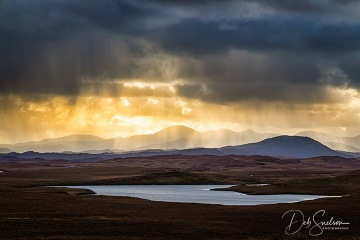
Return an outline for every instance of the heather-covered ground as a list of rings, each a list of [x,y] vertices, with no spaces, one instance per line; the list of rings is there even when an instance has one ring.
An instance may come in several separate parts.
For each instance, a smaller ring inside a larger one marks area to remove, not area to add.
[[[293,209],[301,210],[306,217],[312,216],[317,210],[326,210],[326,217],[350,223],[349,230],[328,230],[315,239],[360,239],[360,233],[360,186],[360,160],[327,157],[301,160],[295,159],[281,159],[255,156],[251,157],[228,156],[224,157],[204,156],[163,156],[147,158],[118,159],[96,162],[83,162],[28,160],[1,160],[0,165],[0,204],[0,239],[7,239],[225,239],[314,239],[308,233],[309,229],[303,228],[297,235],[289,237],[283,232],[289,223],[280,217],[287,211]],[[234,190],[251,194],[300,193],[339,195],[344,197],[321,199],[297,203],[254,206],[229,206],[154,202],[141,199],[92,195],[90,191],[74,189],[43,187],[47,185],[82,184],[170,184],[227,183],[240,184]],[[254,187],[246,187],[245,183],[270,183],[270,186]]]

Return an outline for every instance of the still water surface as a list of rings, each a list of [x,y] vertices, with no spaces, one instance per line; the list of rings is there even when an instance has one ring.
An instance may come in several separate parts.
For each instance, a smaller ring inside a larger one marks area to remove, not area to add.
[[[100,195],[119,196],[124,196],[133,197],[155,201],[172,202],[200,203],[207,204],[236,205],[256,205],[265,204],[288,203],[321,198],[327,196],[311,195],[289,194],[263,195],[250,195],[229,191],[210,191],[210,189],[223,188],[229,187],[233,185],[104,185],[100,186],[67,186],[71,188],[84,188],[89,189]]]

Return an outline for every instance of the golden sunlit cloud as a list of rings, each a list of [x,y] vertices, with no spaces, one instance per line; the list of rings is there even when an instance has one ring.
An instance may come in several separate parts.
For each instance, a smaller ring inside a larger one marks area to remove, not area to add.
[[[159,100],[155,98],[150,97],[149,99],[148,97],[147,104],[155,104],[155,105],[159,103]]]
[[[148,126],[149,124],[149,120],[143,117],[130,117],[132,118],[121,116],[122,115],[117,115],[111,118],[109,123],[113,125],[122,126],[140,125]]]
[[[120,98],[121,103],[126,107],[127,107],[131,104],[130,103],[127,98]]]

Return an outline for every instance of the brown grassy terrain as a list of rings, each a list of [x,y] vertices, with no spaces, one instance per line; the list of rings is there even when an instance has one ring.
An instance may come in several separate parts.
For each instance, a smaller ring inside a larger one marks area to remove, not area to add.
[[[265,182],[270,183],[283,182],[289,179],[304,179],[334,177],[360,168],[360,161],[356,159],[347,159],[336,157],[323,157],[307,159],[283,159],[260,156],[190,156],[174,155],[172,156],[167,156],[132,158],[108,160],[93,162],[91,161],[87,162],[56,160],[14,160],[10,159],[0,161],[0,170],[4,171],[0,176],[1,184],[16,185],[31,185],[88,184],[99,184],[104,182],[116,184],[122,184],[134,177],[142,176],[147,174],[168,172],[174,170],[189,173],[193,173],[202,178],[206,178],[210,182],[215,181],[236,183],[243,182]],[[197,183],[194,179],[190,181]]]
[[[288,222],[281,218],[282,214],[291,209],[298,209],[304,212],[305,216],[312,216],[317,210],[326,209],[326,215],[335,219],[350,222],[350,230],[326,231],[316,239],[360,239],[360,211],[359,207],[360,197],[360,161],[355,159],[330,158],[332,157],[299,160],[295,159],[283,159],[255,156],[250,157],[228,156],[224,157],[208,156],[160,156],[162,157],[118,159],[95,162],[84,162],[29,160],[0,160],[0,206],[0,239],[220,239],[315,239],[309,235],[307,229],[303,229],[296,236],[287,236],[284,232]],[[329,198],[297,203],[254,206],[228,206],[197,204],[156,202],[133,198],[92,195],[89,190],[43,187],[47,185],[109,184],[140,184],[177,184],[226,183],[239,184],[234,190],[255,194],[270,193],[313,193],[345,196],[340,198]],[[270,186],[258,187],[247,187],[246,183],[270,183]]]
[[[218,189],[221,190],[227,190],[240,192],[250,194],[277,194],[281,193],[286,194],[320,194],[332,196],[342,196],[350,194],[355,195],[360,192],[360,171],[357,170],[334,177],[320,178],[312,179],[294,180],[290,180],[285,182],[279,183],[263,186],[247,186],[246,184],[242,184],[226,189]]]

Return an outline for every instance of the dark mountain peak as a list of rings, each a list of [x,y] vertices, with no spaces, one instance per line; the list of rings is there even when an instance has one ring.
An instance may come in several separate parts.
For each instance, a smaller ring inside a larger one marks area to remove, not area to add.
[[[318,144],[322,145],[321,143],[309,137],[305,136],[298,136],[280,135],[282,136],[278,136],[266,139],[260,142],[261,143],[279,143],[302,144]]]
[[[310,151],[315,150],[320,152],[325,150],[328,151],[333,151],[333,150],[319,142],[309,137],[301,136],[296,136],[280,135],[282,136],[278,136],[271,138],[266,139],[258,143],[261,146],[277,146],[297,151],[301,149],[304,151]]]
[[[335,151],[315,140],[309,137],[295,136],[291,136],[283,135],[266,139],[256,143],[247,144],[238,146],[230,147],[226,147],[220,150],[227,152],[228,154],[247,155],[256,155],[273,156],[277,157],[282,156],[298,158],[304,158],[320,156],[333,156],[350,157],[349,155],[345,154]]]

